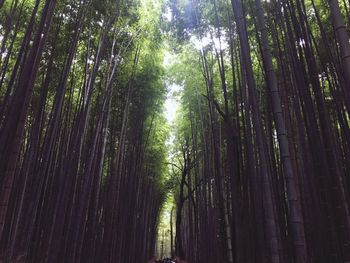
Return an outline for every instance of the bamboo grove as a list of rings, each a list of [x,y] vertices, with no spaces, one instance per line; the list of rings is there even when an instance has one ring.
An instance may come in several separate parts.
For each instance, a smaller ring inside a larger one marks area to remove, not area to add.
[[[349,124],[350,53],[349,34],[349,2],[344,1],[292,0],[275,0],[267,1],[233,0],[229,1],[213,0],[209,1],[169,1],[173,16],[168,26],[171,30],[169,34],[176,38],[175,49],[178,55],[170,70],[170,79],[183,87],[181,98],[181,119],[177,119],[177,126],[174,162],[179,183],[175,193],[176,213],[172,214],[173,252],[191,262],[267,262],[350,262],[350,243],[349,190],[350,183]]]
[[[1,173],[0,248],[1,262],[129,262],[146,261],[153,254],[158,215],[164,196],[164,187],[161,177],[166,155],[164,144],[167,135],[161,110],[165,94],[161,53],[157,52],[160,42],[157,17],[149,16],[159,8],[131,2],[80,0],[57,1],[53,0],[15,1],[0,1],[1,23],[1,74],[1,116],[0,157]]]
[[[71,262],[114,262],[127,263],[146,262],[155,252],[160,212],[170,193],[175,196],[170,218],[170,244],[172,256],[178,256],[190,263],[250,263],[309,263],[350,262],[350,44],[349,40],[350,2],[343,0],[169,0],[165,1],[71,0],[0,0],[0,262],[56,263]],[[168,83],[175,83],[181,87],[179,94],[181,104],[169,147],[169,126],[163,113]],[[165,52],[173,53],[167,66],[163,64]]]

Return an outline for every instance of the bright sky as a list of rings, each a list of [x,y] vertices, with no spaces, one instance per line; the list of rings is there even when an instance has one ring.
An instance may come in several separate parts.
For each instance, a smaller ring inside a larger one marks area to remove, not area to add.
[[[169,22],[173,21],[172,20],[172,13],[170,8],[168,6],[163,14],[163,17]]]
[[[212,44],[212,42],[215,46],[217,50],[224,50],[228,48],[228,44],[225,40],[224,32],[221,32],[222,36],[221,37],[221,44],[218,37],[213,37],[213,39],[208,31],[205,36],[202,37],[202,39],[198,38],[196,35],[191,35],[190,40],[190,41],[194,47],[198,50],[200,50],[205,47]]]
[[[168,92],[166,100],[164,105],[165,109],[165,115],[167,120],[169,124],[171,124],[175,121],[176,112],[179,107],[179,102],[177,96],[173,94],[178,92],[181,91],[182,87],[174,83],[166,83]],[[170,65],[173,58],[173,55],[167,51],[166,50],[163,63],[165,67]]]
[[[172,124],[175,119],[176,112],[179,106],[179,104],[178,97],[177,99],[175,95],[174,97],[174,92],[177,92],[181,90],[181,87],[175,84],[171,84],[167,87],[168,89],[168,93],[167,98],[164,105],[165,107],[165,114],[166,118],[170,125],[171,124]]]

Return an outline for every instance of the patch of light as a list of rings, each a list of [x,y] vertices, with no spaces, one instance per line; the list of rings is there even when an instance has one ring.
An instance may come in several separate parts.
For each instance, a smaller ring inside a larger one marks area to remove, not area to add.
[[[101,28],[103,26],[103,22],[102,21],[98,21],[97,23]]]
[[[305,40],[304,39],[300,39],[299,42],[299,46],[303,48],[305,48]]]
[[[219,50],[224,50],[228,48],[228,44],[227,41],[223,41],[223,38],[221,38],[221,44],[218,37],[217,39],[216,37],[213,39],[215,47]]]
[[[209,32],[206,35],[201,38],[199,38],[195,35],[191,35],[190,40],[190,41],[196,50],[201,50],[210,45],[212,45],[218,50],[224,50],[228,48],[228,44],[227,41],[224,41],[225,37],[223,36],[221,36],[221,44],[218,37],[214,37],[212,38]]]
[[[173,55],[169,52],[166,51],[164,55],[163,64],[166,68],[168,66],[172,63],[173,59]]]
[[[179,98],[179,94],[182,91],[183,87],[174,83],[166,81],[166,85],[167,91],[167,95],[166,99],[164,103],[164,115],[170,128],[170,133],[166,143],[168,147],[169,151],[168,152],[170,158],[171,154],[170,148],[171,150],[175,139],[175,120],[177,116],[177,112],[180,106]],[[164,54],[163,62],[163,66],[168,69],[173,63],[175,61],[178,59],[175,54],[171,53],[167,48]]]
[[[211,41],[210,37],[206,36],[202,37],[202,39],[201,39],[194,35],[193,34],[190,38],[190,41],[196,50],[201,50],[207,46],[211,43]]]
[[[167,97],[164,105],[165,109],[165,116],[168,122],[168,123],[172,124],[174,122],[176,115],[176,113],[179,107],[179,103],[178,99],[176,95],[180,90],[181,92],[182,87],[176,84],[171,84],[167,87],[168,89],[168,95]]]
[[[171,22],[173,17],[171,9],[170,9],[168,6],[163,14],[164,19],[168,22]]]
[[[167,97],[165,101],[164,107],[165,111],[165,116],[169,124],[171,124],[174,122],[176,113],[179,107],[179,103],[177,94],[182,90],[182,87],[174,83],[170,83],[168,82],[166,83],[167,91]],[[176,55],[175,55],[168,51],[165,51],[163,62],[164,67],[169,67],[176,59]]]

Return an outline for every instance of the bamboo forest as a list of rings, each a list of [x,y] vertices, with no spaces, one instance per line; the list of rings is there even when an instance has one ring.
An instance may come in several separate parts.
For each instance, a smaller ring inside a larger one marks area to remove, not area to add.
[[[350,263],[350,0],[0,0],[0,263],[293,263]]]

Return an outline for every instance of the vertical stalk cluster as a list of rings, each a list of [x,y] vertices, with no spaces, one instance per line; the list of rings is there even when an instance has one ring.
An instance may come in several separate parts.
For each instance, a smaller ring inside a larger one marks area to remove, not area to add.
[[[178,44],[188,47],[179,53],[179,60],[175,64],[183,69],[174,79],[184,86],[181,110],[185,119],[177,124],[182,127],[177,136],[181,139],[184,130],[191,134],[192,146],[191,154],[195,156],[196,162],[185,184],[192,185],[183,195],[189,195],[188,206],[182,204],[182,245],[185,257],[191,262],[344,262],[350,261],[349,248],[350,237],[349,208],[350,203],[349,186],[350,163],[349,154],[349,64],[348,3],[332,0],[327,3],[301,0],[251,1],[234,0],[230,1],[215,0],[211,1],[191,1],[170,5],[180,22],[172,22],[177,28],[177,33],[182,30],[188,38],[177,35]]]
[[[161,179],[165,158],[165,146],[166,132],[154,132],[157,127],[165,124],[159,109],[165,93],[160,53],[155,52],[159,47],[159,42],[150,40],[148,35],[143,32],[141,19],[135,19],[142,10],[137,7],[117,1],[71,0],[62,2],[53,0],[37,1],[15,1],[1,1],[0,36],[0,109],[0,262],[73,262],[135,262],[139,260],[146,262],[154,253],[158,215],[165,197],[164,186]],[[146,29],[157,31],[157,19]]]

